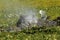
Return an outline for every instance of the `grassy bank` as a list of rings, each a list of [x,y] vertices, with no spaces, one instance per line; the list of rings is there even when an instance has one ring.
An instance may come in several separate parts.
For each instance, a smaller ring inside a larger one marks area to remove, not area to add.
[[[50,20],[52,20],[59,16],[60,16],[60,0],[0,0],[0,27],[4,28],[6,27],[10,27],[14,26],[12,27],[16,26],[16,22],[18,21],[20,14],[21,8],[31,8],[32,10],[32,8],[36,9],[37,13],[38,13],[40,9],[42,9],[46,11],[48,16],[50,16]],[[47,27],[46,29],[40,30],[33,30],[18,32],[0,32],[0,40],[60,40],[60,27],[58,26],[56,27],[52,27],[54,28]]]

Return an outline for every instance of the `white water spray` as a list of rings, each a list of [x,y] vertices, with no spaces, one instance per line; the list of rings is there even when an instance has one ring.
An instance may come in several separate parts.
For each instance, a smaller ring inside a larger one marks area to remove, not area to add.
[[[41,19],[46,20],[47,17],[46,12],[47,11],[41,10],[39,12],[41,15]]]

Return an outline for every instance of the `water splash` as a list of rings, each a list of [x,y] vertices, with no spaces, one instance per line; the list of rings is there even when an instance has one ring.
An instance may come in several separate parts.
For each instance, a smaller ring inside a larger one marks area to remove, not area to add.
[[[24,8],[22,11],[24,12],[21,12],[21,15],[17,23],[17,26],[21,28],[30,27],[34,26],[35,25],[36,25],[38,18],[36,14],[37,14],[37,10],[34,8]]]

